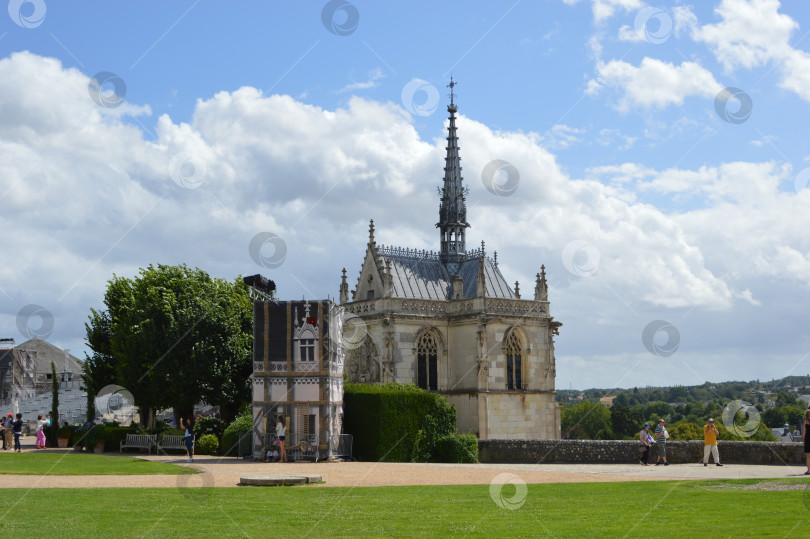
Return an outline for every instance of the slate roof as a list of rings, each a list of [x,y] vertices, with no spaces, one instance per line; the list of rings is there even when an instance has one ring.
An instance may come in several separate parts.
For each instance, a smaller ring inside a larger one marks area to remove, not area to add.
[[[393,280],[393,296],[401,298],[440,300],[449,300],[452,296],[452,283],[456,271],[463,279],[463,294],[465,298],[476,297],[476,279],[478,272],[479,262],[482,258],[486,283],[486,297],[517,299],[495,263],[486,256],[467,258],[460,264],[449,264],[445,266],[432,252],[423,257],[381,253],[381,259],[391,261],[391,272]]]

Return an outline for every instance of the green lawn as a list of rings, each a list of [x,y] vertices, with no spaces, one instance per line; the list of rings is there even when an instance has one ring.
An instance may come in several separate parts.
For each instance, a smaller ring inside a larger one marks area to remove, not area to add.
[[[524,504],[516,510],[501,508],[491,499],[489,485],[469,486],[334,488],[313,486],[188,489],[3,489],[4,510],[0,511],[4,531],[11,537],[58,535],[62,537],[129,536],[285,537],[372,536],[556,536],[705,537],[754,536],[805,537],[810,526],[810,492],[802,489],[810,484],[801,480],[745,481],[697,481],[559,484],[529,485]],[[763,490],[770,485],[800,490]],[[503,494],[508,498],[514,494],[514,487],[505,487]]]
[[[0,474],[37,475],[147,475],[164,474],[168,475],[196,473],[196,470],[171,464],[147,461],[131,457],[87,454],[57,453],[0,453]],[[0,475],[0,486],[3,479]]]

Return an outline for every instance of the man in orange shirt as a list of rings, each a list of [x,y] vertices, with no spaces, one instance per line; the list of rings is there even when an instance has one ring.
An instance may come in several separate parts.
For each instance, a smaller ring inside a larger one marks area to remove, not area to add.
[[[719,432],[714,423],[713,419],[709,417],[707,425],[704,425],[704,466],[708,466],[709,453],[711,452],[717,466],[723,466],[719,461],[719,453],[717,445],[717,436]]]

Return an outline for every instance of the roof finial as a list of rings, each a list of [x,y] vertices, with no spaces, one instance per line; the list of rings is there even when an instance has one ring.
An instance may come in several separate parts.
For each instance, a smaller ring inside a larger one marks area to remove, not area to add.
[[[374,233],[374,223],[373,219],[370,220],[369,231],[369,243],[373,244],[374,242],[375,244]]]
[[[453,79],[452,75],[451,74],[450,82],[448,85],[451,91],[450,94],[450,105],[453,106],[454,104],[454,88],[457,84]]]

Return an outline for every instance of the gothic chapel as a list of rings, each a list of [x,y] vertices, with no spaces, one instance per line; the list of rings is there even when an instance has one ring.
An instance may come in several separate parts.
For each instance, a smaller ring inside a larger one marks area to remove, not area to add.
[[[414,384],[444,396],[456,407],[458,432],[472,432],[482,439],[560,439],[560,409],[555,400],[555,374],[554,337],[562,324],[550,317],[546,277],[543,266],[537,277],[532,299],[521,299],[518,283],[512,289],[499,270],[497,259],[486,255],[484,241],[479,249],[465,250],[465,231],[469,226],[466,214],[466,196],[461,171],[452,80],[451,84],[445,171],[439,211],[440,252],[376,245],[373,219],[370,224],[368,245],[356,287],[350,294],[344,267],[340,289],[340,301],[345,310],[344,335],[349,335],[345,364],[349,382]]]

